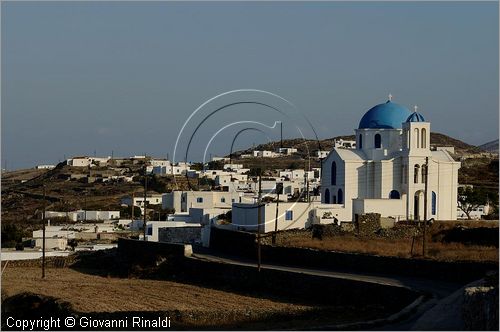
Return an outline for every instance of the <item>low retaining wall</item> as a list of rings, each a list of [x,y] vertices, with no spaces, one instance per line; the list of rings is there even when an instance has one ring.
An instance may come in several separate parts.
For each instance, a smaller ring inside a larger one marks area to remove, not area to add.
[[[334,252],[300,248],[278,247],[267,245],[261,245],[262,263],[271,263],[314,268],[344,270],[373,273],[404,275],[451,281],[466,282],[482,278],[489,270],[498,270],[498,264],[492,263],[466,262],[447,262],[423,259],[412,259],[369,255],[365,254]],[[256,260],[257,245],[256,240],[256,234],[242,232],[223,230],[212,228],[211,237],[211,248],[228,254],[242,256]]]
[[[153,242],[138,240],[120,238],[118,241],[118,255],[122,258],[130,262],[139,262],[149,264],[156,261],[158,257],[184,257],[192,255],[192,249],[191,245],[169,243]]]
[[[175,279],[202,285],[217,288],[230,289],[237,292],[249,293],[268,298],[278,297],[301,302],[328,305],[338,305],[343,306],[349,310],[359,307],[376,306],[385,306],[395,313],[415,300],[420,294],[405,287],[399,287],[348,279],[269,269],[263,269],[259,272],[256,267],[201,260],[194,258],[185,258],[170,271],[164,271],[168,275],[175,275]]]

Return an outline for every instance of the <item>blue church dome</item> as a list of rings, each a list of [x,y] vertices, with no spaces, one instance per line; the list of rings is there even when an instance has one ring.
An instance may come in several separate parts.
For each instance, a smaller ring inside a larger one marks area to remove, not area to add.
[[[425,122],[425,120],[423,116],[417,112],[413,112],[407,119],[406,122]]]
[[[359,129],[398,129],[402,128],[402,123],[406,121],[412,114],[407,108],[391,101],[389,99],[386,103],[380,104],[375,106],[366,112],[362,118],[359,124]]]

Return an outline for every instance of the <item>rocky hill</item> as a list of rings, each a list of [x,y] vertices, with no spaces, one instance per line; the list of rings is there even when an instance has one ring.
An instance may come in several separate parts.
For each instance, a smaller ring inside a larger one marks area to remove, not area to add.
[[[333,149],[335,139],[351,140],[355,140],[355,135],[344,135],[316,141],[308,139],[287,139],[283,140],[283,147],[293,147],[298,149],[298,155],[301,157],[306,157],[307,155],[316,156],[316,151],[320,149],[328,151]],[[468,144],[462,141],[440,133],[432,132],[430,139],[431,146],[451,146],[455,148],[455,153],[456,157],[460,157],[464,155],[477,154],[486,151],[480,147],[479,147]],[[242,154],[248,154],[255,150],[276,150],[280,145],[280,141],[274,141],[243,150],[234,152],[233,156],[239,156]],[[498,147],[498,139],[496,142]]]
[[[479,148],[485,151],[493,153],[499,153],[499,141],[498,139],[481,145],[480,144]]]

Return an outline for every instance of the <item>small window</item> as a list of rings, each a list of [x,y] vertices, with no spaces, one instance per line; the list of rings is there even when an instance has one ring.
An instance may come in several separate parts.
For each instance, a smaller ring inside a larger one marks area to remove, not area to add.
[[[232,200],[231,198],[231,202],[234,203],[235,201],[234,197]]]
[[[359,145],[358,143],[359,149],[362,149],[363,145],[361,144],[363,143],[362,140],[362,136],[360,133],[359,138]]]
[[[147,230],[146,236],[147,235],[152,236],[152,227],[148,227]]]
[[[337,194],[338,200],[338,204],[343,204],[343,193],[342,189],[339,189],[338,192],[338,196]]]
[[[398,191],[396,190],[392,190],[389,194],[389,198],[392,199],[400,199],[400,195]]]
[[[336,163],[334,160],[331,165],[331,185],[336,185],[337,173],[337,168]]]
[[[225,197],[221,197],[220,201],[222,202],[220,203],[225,203],[226,199],[225,201]]]
[[[197,197],[197,203],[203,203],[203,198],[201,197]]]
[[[414,167],[414,183],[418,183],[419,173],[420,167],[417,163]]]
[[[293,220],[293,212],[292,210],[288,210],[286,211],[285,220]]]
[[[374,138],[374,142],[375,148],[381,148],[381,135],[377,133]]]
[[[421,168],[421,171],[422,183],[426,183],[427,179],[427,167],[424,163]]]

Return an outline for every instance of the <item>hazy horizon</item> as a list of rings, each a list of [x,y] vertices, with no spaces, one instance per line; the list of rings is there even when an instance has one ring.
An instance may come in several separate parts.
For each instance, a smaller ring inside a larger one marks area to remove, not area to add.
[[[394,97],[393,101],[412,109],[414,104],[431,124],[432,130],[477,146],[498,139],[498,3],[434,2],[415,3],[397,2],[320,2],[312,3],[292,2],[276,3],[256,2],[188,3],[160,2],[140,3],[2,2],[2,166],[11,170],[43,164],[55,164],[65,156],[90,155],[123,157],[144,154],[160,157],[172,156],[177,136],[191,113],[207,100],[226,91],[245,88],[259,89],[275,93],[293,103],[310,122],[320,139],[352,134],[364,113],[374,105],[385,102],[390,92]],[[227,123],[244,120],[260,121],[269,126],[281,119],[261,107],[243,105],[208,122],[190,151],[193,160],[201,160],[208,137]],[[275,129],[264,135],[256,131],[243,133],[235,145],[235,151],[277,138]],[[232,133],[228,132],[213,141],[207,152],[216,155],[227,154]],[[285,138],[299,137],[291,123],[285,123]]]

